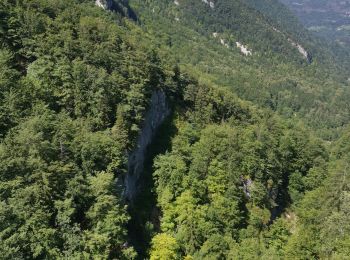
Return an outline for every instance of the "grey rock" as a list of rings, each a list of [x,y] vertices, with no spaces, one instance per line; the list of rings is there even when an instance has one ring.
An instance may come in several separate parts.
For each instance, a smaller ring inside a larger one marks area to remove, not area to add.
[[[96,0],[95,3],[98,6],[106,10],[111,10],[113,6],[113,0]]]
[[[124,183],[124,198],[131,202],[138,193],[138,182],[143,172],[144,168],[144,163],[146,155],[147,148],[152,142],[156,132],[159,127],[170,113],[170,109],[167,102],[165,93],[159,90],[152,93],[150,108],[146,114],[145,119],[140,132],[135,149],[129,154],[128,163],[128,172],[125,178]]]

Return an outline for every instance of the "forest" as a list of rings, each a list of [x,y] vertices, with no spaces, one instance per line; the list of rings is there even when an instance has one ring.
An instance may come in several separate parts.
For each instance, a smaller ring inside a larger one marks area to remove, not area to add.
[[[300,1],[299,5],[290,0],[280,0],[285,4],[295,13],[308,30],[326,39],[337,42],[346,48],[349,48],[350,38],[349,28],[350,22],[349,12],[350,10],[350,1],[332,0],[322,0]]]
[[[288,9],[276,0],[192,0],[1,0],[0,8],[0,259],[149,259],[156,260],[187,259],[347,259],[350,254],[350,159],[349,52],[340,46],[318,38],[305,29]],[[245,54],[238,46],[244,46],[251,54]]]

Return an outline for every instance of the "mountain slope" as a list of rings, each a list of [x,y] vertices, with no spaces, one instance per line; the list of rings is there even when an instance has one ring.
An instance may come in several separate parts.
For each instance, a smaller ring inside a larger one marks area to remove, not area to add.
[[[349,18],[350,8],[350,1],[332,0],[320,1],[316,0],[310,1],[299,1],[297,2],[289,0],[280,0],[285,4],[291,8],[306,27],[311,31],[318,35],[323,36],[333,41],[336,41],[344,46],[349,47],[350,41],[349,35],[350,16]]]
[[[318,208],[320,204],[316,202],[319,193],[328,194],[336,190],[347,191],[344,182],[335,189],[329,183],[334,183],[333,163],[323,142],[309,134],[315,132],[327,137],[348,123],[349,110],[346,101],[349,89],[344,76],[332,56],[328,46],[320,46],[305,29],[299,29],[291,24],[286,29],[278,20],[277,14],[253,2],[229,1],[151,1],[143,2],[134,0],[129,2],[135,10],[145,31],[156,36],[155,42],[160,45],[161,53],[170,60],[179,61],[182,69],[199,78],[200,82],[225,86],[228,90],[219,95],[200,85],[185,89],[184,98],[192,106],[188,112],[181,104],[176,115],[176,134],[172,140],[170,152],[156,158],[154,176],[157,200],[163,214],[160,227],[162,232],[152,239],[151,259],[183,258],[196,259],[293,259],[345,256],[348,249],[348,236],[343,234],[331,220],[337,218],[345,223],[344,209],[348,204],[343,201],[337,203],[343,206],[332,216],[332,206],[323,211]],[[227,107],[232,90],[241,97],[249,100],[257,106],[271,108],[293,121],[274,121],[270,114],[255,121],[239,121],[225,116],[227,112],[218,105],[223,104]],[[313,53],[311,65],[298,49],[297,44]],[[323,221],[328,221],[321,239],[317,231]],[[299,117],[315,130],[305,129],[299,125]],[[348,169],[339,163],[338,169],[346,176]],[[334,242],[326,236],[339,238],[338,242]],[[308,221],[315,221],[314,225],[308,225]],[[299,214],[302,222],[297,221]]]
[[[45,0],[15,1],[10,0],[0,2],[1,25],[0,62],[0,123],[1,127],[0,162],[0,251],[2,259],[71,259],[94,258],[133,259],[137,253],[128,243],[129,239],[127,227],[130,218],[122,190],[115,183],[122,183],[127,171],[128,155],[133,148],[147,110],[151,105],[151,95],[155,92],[177,93],[176,83],[172,78],[171,69],[164,68],[156,52],[149,47],[146,38],[139,44],[140,30],[120,14],[109,12],[95,6],[93,1],[49,1]]]
[[[261,259],[346,258],[349,252],[348,219],[348,135],[344,135],[337,143],[326,142],[315,135],[334,139],[349,120],[348,90],[345,76],[324,50],[316,45],[304,30],[299,31],[294,22],[287,24],[280,23],[277,12],[266,9],[273,1],[264,1],[264,6],[253,1],[218,1],[65,0],[5,0],[0,2],[0,252],[3,259]]]
[[[349,90],[345,68],[340,68],[327,50],[317,47],[315,42],[309,41],[307,36],[298,38],[297,27],[292,34],[279,27],[281,25],[259,12],[243,1],[215,1],[214,8],[202,1],[176,1],[178,5],[171,1],[140,1],[134,0],[129,2],[138,14],[142,26],[151,33],[157,35],[161,44],[169,46],[164,52],[171,53],[172,58],[185,66],[195,74],[200,73],[202,78],[214,83],[234,90],[241,98],[249,100],[261,106],[268,107],[288,117],[295,115],[299,116],[312,126],[320,129],[324,137],[334,135],[334,127],[339,128],[349,121],[347,104],[344,97],[348,96]],[[252,53],[252,55],[243,55],[237,45],[238,43]],[[306,35],[305,31],[301,28],[300,35]],[[306,57],[312,57],[311,65]]]

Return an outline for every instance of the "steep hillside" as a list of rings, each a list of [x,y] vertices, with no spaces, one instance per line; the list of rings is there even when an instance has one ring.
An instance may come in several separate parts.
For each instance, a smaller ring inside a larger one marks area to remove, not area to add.
[[[133,151],[146,115],[157,103],[153,102],[153,96],[168,96],[169,100],[179,89],[171,68],[164,66],[147,39],[136,26],[124,19],[122,13],[113,13],[95,6],[94,1],[63,1],[31,0],[17,1],[0,1],[1,27],[0,50],[0,141],[0,251],[2,259],[132,259],[137,255],[130,244],[127,227],[130,217],[126,207],[131,187],[126,180],[133,164],[127,156]],[[149,121],[162,121],[151,114]]]
[[[146,1],[131,0],[130,4],[138,14],[141,25],[149,32],[156,35],[159,43],[166,46],[164,52],[194,74],[201,74],[201,79],[232,89],[242,98],[271,109],[287,117],[299,116],[314,128],[320,129],[321,135],[329,138],[336,133],[335,128],[340,128],[349,121],[348,111],[346,98],[349,94],[346,68],[339,66],[328,50],[317,45],[317,41],[309,41],[309,36],[304,29],[298,29],[294,18],[286,30],[276,17],[273,19],[253,8],[254,1],[210,1],[190,1]]]
[[[334,64],[338,64],[336,71],[338,73],[341,71],[347,75],[347,70],[350,66],[350,49],[345,46],[340,42],[336,40],[338,38],[333,36],[327,37],[314,37],[317,36],[321,36],[321,34],[315,34],[305,26],[305,22],[299,20],[292,10],[290,10],[278,0],[249,0],[245,2],[260,12],[282,28],[286,32],[290,33],[294,38],[299,40],[302,42],[308,42],[313,50],[313,55],[318,57],[324,63],[326,63],[326,68],[332,67]],[[322,15],[315,13],[312,17],[319,19]],[[293,5],[294,7],[295,1]]]
[[[299,40],[307,40],[311,41],[310,37],[308,37],[307,31],[299,21],[295,15],[278,0],[248,0],[244,2],[252,8],[256,10],[262,14],[268,19],[270,19],[272,23],[276,24],[279,28],[283,28],[283,31],[294,35]]]
[[[306,30],[301,29],[293,16],[274,1],[212,0],[168,0],[2,0],[0,7],[0,258],[7,259],[300,259],[346,259],[350,252],[349,221],[349,135],[345,134],[337,141],[332,141],[343,131],[348,133],[349,111],[349,92],[347,76],[324,47],[320,48]],[[282,21],[282,14],[286,16],[291,22]]]
[[[303,0],[299,1],[289,0],[280,0],[285,4],[291,8],[307,28],[318,35],[323,36],[333,41],[335,41],[347,47],[350,47],[350,1],[338,0],[326,0],[322,1],[316,0],[307,1]]]

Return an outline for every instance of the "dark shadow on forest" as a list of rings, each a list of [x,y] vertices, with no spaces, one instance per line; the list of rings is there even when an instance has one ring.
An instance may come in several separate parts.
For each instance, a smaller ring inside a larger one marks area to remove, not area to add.
[[[155,189],[154,180],[152,173],[154,172],[153,166],[154,160],[157,156],[165,153],[171,150],[171,140],[176,135],[177,130],[173,122],[173,115],[170,115],[158,129],[152,143],[148,146],[144,166],[144,170],[137,184],[139,192],[132,204],[129,207],[129,212],[131,219],[128,224],[129,243],[134,247],[138,254],[138,259],[147,259],[151,241],[154,234],[160,231],[160,217],[161,213],[159,208],[157,206],[157,198]]]
[[[132,8],[130,6],[128,0],[124,0],[116,1],[114,0],[112,8],[115,11],[120,13],[124,16],[129,18],[135,21],[138,21],[138,18],[136,14]]]

